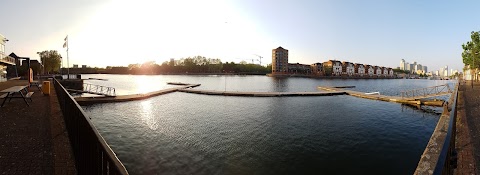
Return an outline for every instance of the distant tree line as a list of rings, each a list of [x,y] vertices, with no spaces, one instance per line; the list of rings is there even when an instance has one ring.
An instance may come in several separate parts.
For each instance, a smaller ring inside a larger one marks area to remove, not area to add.
[[[195,56],[176,60],[166,61],[161,64],[157,64],[153,61],[149,61],[142,64],[131,64],[126,67],[108,67],[102,72],[97,73],[124,74],[137,74],[141,75],[164,74],[266,74],[271,72],[271,65],[265,66],[254,64],[248,64],[244,61],[238,64],[233,62],[228,63],[228,62],[223,63],[220,59],[216,59],[208,58],[201,56]]]

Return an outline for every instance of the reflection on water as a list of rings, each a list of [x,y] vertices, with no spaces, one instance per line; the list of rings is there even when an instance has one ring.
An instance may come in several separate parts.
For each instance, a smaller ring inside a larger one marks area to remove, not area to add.
[[[144,100],[140,102],[141,110],[139,113],[141,117],[147,126],[152,130],[156,130],[158,126],[157,118],[155,117],[154,112],[152,109],[153,107],[151,103],[151,100]]]
[[[364,99],[348,96],[304,97],[277,97],[271,98],[210,96],[176,92],[139,101],[93,105],[83,107],[101,133],[131,174],[412,174],[438,120],[438,115],[395,103]],[[406,80],[328,80],[293,78],[274,78],[258,76],[227,76],[227,88],[248,91],[313,91],[318,85],[329,86],[356,85],[357,89],[399,92],[391,87],[424,87],[445,82]],[[223,90],[225,81],[224,76],[147,76],[151,85],[172,81],[177,82],[202,83],[201,88]],[[116,84],[117,76],[110,77],[102,75],[108,78],[110,84]],[[125,92],[136,92],[121,86]],[[369,89],[369,85],[376,86]]]

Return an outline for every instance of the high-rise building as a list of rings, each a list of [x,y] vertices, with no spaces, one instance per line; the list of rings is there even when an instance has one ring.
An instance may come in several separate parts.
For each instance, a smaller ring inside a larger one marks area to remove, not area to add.
[[[415,72],[423,71],[422,70],[423,68],[421,64],[416,64],[415,67]]]
[[[272,74],[275,74],[288,73],[288,50],[281,47],[279,47],[277,48],[272,50]]]
[[[406,70],[406,63],[404,59],[401,59],[400,64],[400,65],[399,69],[402,70]]]
[[[427,66],[423,66],[423,70],[424,72],[428,72]]]
[[[448,71],[448,65],[447,65],[442,69],[444,70],[443,75],[444,77],[448,77],[449,76]]]

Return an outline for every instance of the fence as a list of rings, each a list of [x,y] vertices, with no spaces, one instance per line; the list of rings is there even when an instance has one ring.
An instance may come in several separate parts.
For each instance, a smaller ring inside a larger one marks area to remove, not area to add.
[[[63,74],[62,77],[64,79],[81,79],[81,74]]]
[[[128,172],[112,150],[99,133],[93,124],[80,106],[59,82],[58,80],[54,79],[54,86],[63,115],[74,155],[76,163],[76,167],[79,174],[128,174]]]
[[[456,84],[454,91],[450,97],[450,100],[444,104],[444,111],[441,116],[435,129],[416,169],[415,174],[432,174],[436,175],[445,174],[453,174],[454,170],[457,165],[457,154],[455,148],[456,126],[457,108],[458,88],[459,84]]]
[[[2,62],[13,65],[17,64],[15,62],[15,58],[11,57],[7,55],[5,55],[2,53],[0,53],[0,62]]]
[[[95,94],[103,95],[108,96],[116,96],[116,92],[115,88],[111,87],[102,86],[100,85],[96,85],[87,83],[83,83],[83,91],[89,92]]]
[[[432,96],[449,94],[453,92],[448,84],[443,84],[445,85],[441,85],[424,88],[410,90],[401,92],[401,97],[404,98],[426,97],[430,97]]]

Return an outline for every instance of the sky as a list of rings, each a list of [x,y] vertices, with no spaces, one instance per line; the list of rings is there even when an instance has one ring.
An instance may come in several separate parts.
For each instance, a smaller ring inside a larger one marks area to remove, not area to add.
[[[423,0],[400,0],[396,1],[374,0],[204,0],[80,0],[73,1],[56,0],[0,0],[1,12],[0,33],[10,40],[6,44],[6,53],[14,52],[18,55],[38,59],[37,51],[58,50],[63,58],[63,67],[67,66],[67,53],[63,46],[65,38],[68,34],[68,64],[86,65],[92,67],[121,66],[150,61],[154,61],[159,64],[172,58],[178,59],[200,55],[210,58],[218,58],[224,61],[259,63],[259,55],[263,65],[271,63],[271,50],[280,46],[289,50],[289,62],[307,64],[326,61],[330,59],[397,68],[402,58],[410,63],[414,61],[428,67],[429,71],[437,70],[446,65],[450,68],[461,70],[463,66],[461,55],[462,51],[461,45],[469,41],[471,32],[480,30],[479,1]]]

